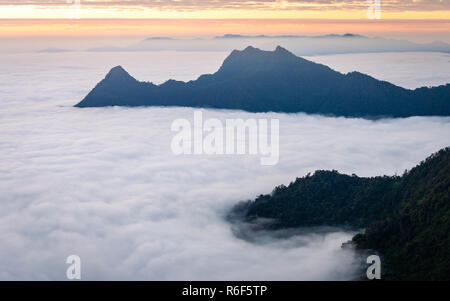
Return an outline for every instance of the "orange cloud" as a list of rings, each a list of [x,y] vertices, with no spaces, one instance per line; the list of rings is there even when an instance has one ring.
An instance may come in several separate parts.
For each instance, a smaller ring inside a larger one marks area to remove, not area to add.
[[[139,0],[131,0],[127,1],[121,0],[49,0],[45,1],[39,0],[0,0],[0,18],[65,18],[75,7],[75,3],[81,3],[81,17],[86,18],[288,18],[351,19],[366,18],[365,12],[370,4],[365,0]],[[450,6],[447,0],[381,0],[382,18],[395,19],[448,19],[450,14]]]
[[[273,35],[278,34],[312,34],[343,33],[351,32],[363,34],[376,34],[384,32],[409,33],[450,33],[450,20],[343,20],[297,19],[113,19],[91,19],[71,20],[63,19],[51,20],[47,19],[35,20],[24,20],[0,20],[0,37],[59,36],[63,37],[74,36],[134,36],[138,37],[153,36],[176,36],[180,37],[207,36],[213,36],[228,33]]]

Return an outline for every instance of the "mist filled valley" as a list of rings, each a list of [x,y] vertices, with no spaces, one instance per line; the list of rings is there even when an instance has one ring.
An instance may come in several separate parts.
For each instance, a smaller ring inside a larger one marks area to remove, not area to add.
[[[0,209],[0,267],[0,280],[64,280],[67,254],[78,254],[83,260],[83,277],[87,280],[135,279],[142,280],[351,280],[359,277],[359,261],[353,250],[340,248],[358,232],[341,227],[303,228],[291,232],[259,233],[248,237],[249,232],[239,232],[224,218],[235,204],[271,192],[276,185],[285,184],[316,170],[323,169],[366,177],[382,175],[400,175],[433,153],[450,144],[450,117],[417,117],[371,120],[359,118],[329,117],[319,115],[271,113],[250,113],[242,111],[202,109],[203,116],[224,121],[229,118],[275,118],[279,120],[279,160],[276,165],[262,166],[257,155],[174,155],[171,150],[171,123],[178,118],[193,119],[195,108],[129,107],[73,108],[115,65],[121,65],[139,80],[161,83],[171,78],[186,81],[195,79],[202,74],[215,72],[229,53],[222,51],[167,51],[140,52],[112,51],[52,53],[44,52],[3,53],[0,57],[0,150],[2,161],[0,168],[0,189],[2,193]],[[445,53],[419,52],[341,54],[306,57],[341,72],[360,71],[409,89],[446,84],[450,76],[450,55]]]

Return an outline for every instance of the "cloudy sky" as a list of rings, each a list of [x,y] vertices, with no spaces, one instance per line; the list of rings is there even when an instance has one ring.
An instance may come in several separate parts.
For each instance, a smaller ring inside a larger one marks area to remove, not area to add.
[[[84,17],[142,18],[161,18],[171,17],[184,18],[188,17],[201,18],[322,18],[345,19],[357,19],[363,17],[369,3],[365,0],[253,0],[249,1],[225,0],[135,0],[128,1],[120,0],[70,0],[66,1],[60,0],[23,0],[19,1],[1,0],[2,9],[0,16],[4,18],[53,18],[64,17],[72,3],[80,2],[83,7],[83,13]],[[424,18],[445,19],[450,9],[448,0],[382,0],[381,4],[385,18],[396,19],[420,19]]]
[[[259,11],[269,10],[273,11],[306,10],[341,10],[347,12],[353,10],[363,9],[367,7],[367,1],[363,0],[266,0],[161,0],[81,0],[81,4],[90,9],[106,10],[147,9],[155,9],[169,11],[183,10],[188,11],[223,10],[253,10],[255,14]],[[398,12],[419,11],[444,11],[449,9],[449,3],[445,0],[382,0],[382,5],[386,10]],[[1,0],[0,4],[5,6],[28,7],[40,9],[55,9],[67,6],[67,3],[76,2],[75,0],[64,1],[60,0],[21,0],[17,1],[5,0]]]
[[[367,10],[371,3],[365,0],[259,0],[245,1],[229,0],[108,0],[80,0],[81,6],[72,5],[77,0],[21,0],[17,1],[0,0],[0,37],[83,35],[143,35],[147,34],[184,35],[211,35],[228,33],[279,34],[306,33],[323,33],[332,29],[334,33],[356,32],[361,33],[373,32],[380,33],[405,32],[430,33],[449,33],[450,0],[381,0],[381,20],[368,20]],[[110,19],[123,19],[119,23]],[[73,20],[74,17],[82,19]]]

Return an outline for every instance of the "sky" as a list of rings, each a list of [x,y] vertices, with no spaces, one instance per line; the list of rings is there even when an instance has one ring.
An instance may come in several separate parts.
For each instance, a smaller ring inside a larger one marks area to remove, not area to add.
[[[68,9],[79,2],[83,9],[83,17],[92,18],[182,18],[190,17],[197,18],[312,18],[354,19],[363,18],[369,3],[365,0],[321,0],[317,1],[309,0],[216,0],[137,0],[130,1],[120,0],[68,0],[64,1],[60,0],[21,0],[17,1],[1,0],[2,10],[2,17],[13,18],[65,18]],[[381,4],[386,18],[393,19],[446,19],[450,10],[448,0],[382,0]]]
[[[356,32],[361,33],[416,33],[420,34],[449,32],[450,0],[380,0],[380,20],[369,19],[367,13],[369,6],[374,4],[376,0],[345,0],[254,0],[250,1],[222,0],[100,0],[96,1],[88,0],[0,0],[0,37],[47,36],[119,36],[161,34],[175,36],[209,36],[226,33],[260,34],[262,33],[277,34],[308,33],[314,34],[333,31],[335,33]]]
[[[369,20],[366,14],[369,4],[365,1],[312,0],[254,1],[219,0],[124,0],[82,1],[80,6],[61,0],[0,0],[0,157],[0,189],[2,196],[0,207],[0,280],[34,280],[65,279],[67,255],[78,254],[82,260],[84,280],[132,279],[149,280],[284,280],[351,279],[356,272],[354,253],[340,247],[355,234],[339,228],[322,232],[316,229],[284,239],[267,236],[257,237],[255,244],[235,237],[234,228],[222,218],[238,201],[250,199],[317,169],[336,169],[344,173],[365,176],[401,174],[450,142],[450,119],[446,117],[419,117],[377,120],[351,119],[299,114],[255,114],[238,111],[203,110],[205,118],[276,118],[280,120],[280,162],[273,167],[261,166],[259,157],[245,156],[214,157],[206,156],[178,157],[170,152],[172,120],[179,118],[192,119],[194,108],[101,108],[79,109],[74,107],[105,75],[112,66],[121,65],[138,79],[160,83],[168,79],[189,80],[218,69],[228,52],[211,51],[91,52],[86,51],[50,52],[36,51],[47,47],[73,48],[101,47],[117,41],[126,46],[151,36],[206,37],[227,34],[299,34],[312,35],[350,32],[360,34],[403,37],[450,41],[450,0],[381,0],[381,19]],[[450,62],[448,53],[366,53],[310,57],[342,72],[358,70],[408,88],[448,83]],[[202,39],[205,43],[216,44],[215,40]],[[81,38],[91,38],[81,46]]]

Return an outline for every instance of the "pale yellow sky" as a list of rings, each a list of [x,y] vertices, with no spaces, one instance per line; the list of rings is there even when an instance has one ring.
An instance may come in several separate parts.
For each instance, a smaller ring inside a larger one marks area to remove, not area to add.
[[[0,0],[0,37],[43,36],[115,36],[122,35],[133,36],[148,35],[201,36],[228,33],[259,34],[343,33],[347,32],[362,33],[402,32],[435,33],[450,33],[450,0],[380,0],[380,20],[369,20],[367,13],[369,6],[375,4],[375,0],[369,3],[365,0],[250,0],[135,0],[131,1],[119,0],[20,0],[16,1]]]
[[[251,19],[256,18],[295,18],[342,19],[362,19],[367,18],[366,11],[369,6],[379,7],[383,19],[450,19],[450,0],[298,0],[131,0],[0,0],[0,18],[26,18],[30,19],[43,18],[54,18],[58,19],[77,16],[84,18],[123,18],[127,19],[134,18],[178,18],[182,19],[191,18],[204,18],[208,19],[231,18]]]
[[[138,37],[161,36],[186,37],[209,37],[228,33],[254,35],[303,34],[307,35],[337,33],[355,33],[369,35],[399,36],[416,35],[429,36],[433,35],[433,40],[450,35],[450,20],[334,20],[312,19],[81,19],[77,20],[63,19],[2,19],[0,23],[0,37],[40,37],[117,37],[121,36]]]

